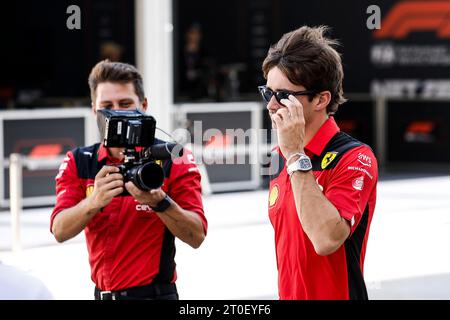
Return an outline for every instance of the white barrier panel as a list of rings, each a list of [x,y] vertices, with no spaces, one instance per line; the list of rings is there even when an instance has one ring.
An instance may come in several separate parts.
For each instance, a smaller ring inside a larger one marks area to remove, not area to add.
[[[0,207],[5,208],[9,206],[9,157],[13,152],[23,156],[22,188],[22,205],[27,206],[52,205],[55,199],[55,187],[54,178],[66,152],[78,146],[91,144],[98,141],[98,130],[95,123],[95,118],[90,108],[65,108],[7,111],[0,112]]]
[[[260,132],[262,120],[262,104],[254,102],[234,102],[232,103],[206,103],[182,104],[175,107],[174,115],[175,128],[185,132],[184,144],[189,144],[197,163],[205,167],[212,192],[247,190],[257,189],[261,186],[260,157]],[[245,139],[240,140],[237,136],[238,130],[244,133]]]

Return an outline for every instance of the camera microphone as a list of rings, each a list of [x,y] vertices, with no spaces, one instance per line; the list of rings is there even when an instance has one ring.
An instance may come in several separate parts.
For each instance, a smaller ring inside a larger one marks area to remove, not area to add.
[[[178,158],[182,156],[183,154],[183,146],[179,144],[175,143],[162,143],[158,144],[155,144],[147,148],[147,150],[152,157],[163,160]]]

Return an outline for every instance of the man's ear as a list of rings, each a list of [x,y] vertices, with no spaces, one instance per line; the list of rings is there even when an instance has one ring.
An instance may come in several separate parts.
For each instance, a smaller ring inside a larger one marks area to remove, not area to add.
[[[324,91],[319,93],[318,98],[319,98],[316,104],[314,109],[317,111],[326,110],[326,108],[329,104],[331,100],[331,92],[329,91]]]
[[[144,98],[143,102],[142,103],[142,108],[144,112],[146,112],[148,107],[148,102],[147,98]]]
[[[91,102],[91,108],[92,112],[96,117],[96,112],[97,114],[96,109],[96,108],[93,102]]]

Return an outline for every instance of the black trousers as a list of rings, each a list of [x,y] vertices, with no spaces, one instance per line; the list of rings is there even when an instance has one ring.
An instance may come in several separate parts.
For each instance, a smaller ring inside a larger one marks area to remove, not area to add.
[[[114,291],[102,291],[96,287],[94,294],[96,300],[178,300],[179,298],[177,290],[175,284],[151,284],[149,285],[129,288],[124,290]]]

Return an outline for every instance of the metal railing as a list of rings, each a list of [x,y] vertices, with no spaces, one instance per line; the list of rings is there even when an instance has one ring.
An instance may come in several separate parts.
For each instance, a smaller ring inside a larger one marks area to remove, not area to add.
[[[10,169],[9,173],[10,187],[10,199],[11,221],[12,241],[12,245],[11,249],[14,254],[18,254],[21,250],[20,225],[20,219],[22,208],[22,155],[14,153],[10,155]]]
[[[22,250],[21,235],[21,216],[23,208],[23,168],[25,167],[30,170],[57,169],[62,161],[63,157],[54,157],[30,158],[16,153],[12,153],[9,158],[7,165],[9,165],[9,186],[10,207],[11,219],[11,234],[12,236],[11,249],[14,254],[18,254]]]

